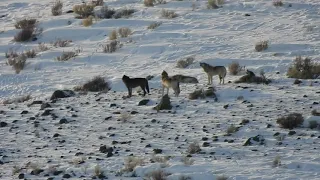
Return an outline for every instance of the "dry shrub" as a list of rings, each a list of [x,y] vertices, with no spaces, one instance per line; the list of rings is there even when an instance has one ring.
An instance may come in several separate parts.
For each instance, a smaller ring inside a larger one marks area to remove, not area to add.
[[[73,8],[74,13],[78,14],[80,17],[78,18],[86,18],[94,14],[93,11],[95,6],[93,5],[86,4],[82,4],[80,5],[74,5]]]
[[[145,180],[167,180],[167,176],[171,174],[169,174],[167,173],[162,170],[155,170],[147,174],[145,178],[147,179]]]
[[[56,47],[66,47],[73,41],[71,40],[67,40],[57,39],[54,43],[53,41],[53,46]]]
[[[296,127],[297,127],[303,123],[304,119],[302,116],[302,114],[298,113],[292,113],[286,116],[283,116],[279,118],[278,118],[276,122],[283,128],[288,129],[292,129]]]
[[[51,8],[52,15],[54,16],[58,16],[62,14],[63,3],[59,0],[56,0]]]
[[[177,14],[173,11],[162,9],[161,11],[161,15],[162,17],[170,19],[175,18],[179,15]]]
[[[91,3],[92,5],[97,6],[103,6],[104,5],[104,1],[102,0],[92,0]]]
[[[187,150],[187,153],[192,154],[198,153],[202,150],[201,149],[198,143],[196,142],[194,142],[190,144]]]
[[[229,178],[223,175],[219,175],[221,176],[217,176],[216,179],[217,180],[227,180]]]
[[[189,157],[186,156],[182,158],[181,161],[184,165],[189,166],[194,164],[194,160]]]
[[[230,65],[229,63],[228,69],[230,73],[230,74],[235,75],[237,75],[241,70],[240,66],[238,62],[233,61]]]
[[[312,61],[312,59],[307,57],[305,58],[300,57],[302,56],[298,56],[293,63],[288,69],[287,74],[289,78],[309,79],[315,79],[319,77],[320,77],[320,63],[316,62],[317,61]]]
[[[273,3],[274,6],[279,7],[284,5],[282,1],[280,0],[274,0]]]
[[[79,55],[77,54],[79,54],[81,50],[74,50],[76,51],[63,52],[62,55],[57,57],[56,59],[59,61],[66,61],[70,60],[70,59],[75,57]]]
[[[311,120],[313,121],[309,121],[309,128],[311,129],[315,129],[319,127],[319,125],[317,121],[315,120]]]
[[[99,45],[102,47],[102,51],[105,53],[112,53],[116,51],[117,50],[122,47],[122,44],[119,43],[121,42],[114,40],[106,44],[102,45]]]
[[[313,110],[312,110],[311,114],[314,116],[320,116],[320,112],[316,112],[318,111],[315,109]]]
[[[127,37],[132,34],[132,30],[130,28],[124,27],[123,28],[119,28],[118,31],[118,35],[119,33],[120,37],[125,38],[123,37]]]
[[[178,61],[177,60],[177,64],[176,67],[179,68],[186,68],[190,65],[194,63],[195,58],[192,56],[188,57],[184,59],[182,59]]]
[[[28,29],[23,29],[14,36],[14,41],[19,42],[23,42],[31,40],[35,35],[34,34],[34,29],[30,29],[32,28]]]
[[[215,98],[216,99],[215,89],[213,87],[209,87],[207,90],[199,89],[201,90],[196,90],[193,92],[189,94],[188,98],[191,100],[199,99],[203,99],[207,97]]]
[[[281,161],[280,156],[277,155],[273,161],[272,164],[273,167],[277,167],[281,166]]]
[[[148,29],[154,29],[158,27],[163,23],[160,22],[154,22],[150,24],[147,28]]]
[[[15,103],[21,103],[29,100],[32,99],[31,95],[24,95],[26,96],[16,97],[18,98],[4,100],[2,103],[5,105]]]
[[[108,6],[103,6],[100,11],[99,18],[104,19],[109,19],[113,17],[113,15],[117,12],[113,9],[108,8]]]
[[[164,0],[155,0],[153,1],[157,3],[155,4],[164,4],[168,3]]]
[[[220,7],[218,6],[216,0],[208,0],[207,7],[209,9],[216,9]]]
[[[12,58],[8,58],[7,64],[11,66],[12,66],[16,73],[17,74],[18,74],[26,67],[26,63],[27,57],[26,55],[22,53],[23,54],[21,54],[16,57]]]
[[[15,23],[15,28],[18,29],[34,29],[36,25],[37,21],[36,19],[24,19],[22,20],[21,20]]]
[[[125,161],[123,171],[127,172],[131,172],[135,170],[134,169],[138,166],[141,166],[143,163],[143,159],[137,157],[131,156],[130,156],[126,158]]]
[[[263,51],[267,49],[268,49],[268,41],[261,41],[257,43],[256,42],[255,49],[258,53],[259,52]]]
[[[147,7],[153,7],[154,5],[154,0],[144,0],[144,5]]]
[[[28,50],[23,53],[28,57],[26,58],[35,58],[37,54],[35,50],[33,48],[32,50]]]
[[[93,23],[93,18],[94,17],[90,16],[89,17],[82,20],[82,25],[86,27],[91,26]]]
[[[228,127],[226,132],[228,133],[226,134],[231,134],[237,132],[238,131],[238,127],[237,127],[232,124],[233,125],[231,125]]]
[[[109,35],[109,40],[116,40],[118,35],[117,36],[117,32],[118,31],[114,30],[110,32]]]
[[[49,50],[49,47],[44,43],[38,43],[38,51],[42,52],[45,51]]]
[[[11,49],[10,49],[5,53],[5,57],[8,58],[15,58],[19,56],[19,54],[15,51],[14,51]]]
[[[77,86],[73,89],[76,91],[94,92],[107,92],[111,89],[110,85],[104,78],[100,76],[97,76],[92,79],[88,81],[82,85],[81,86]]]
[[[127,18],[131,16],[135,11],[134,9],[130,9],[124,8],[125,9],[121,9],[117,10],[113,16],[113,18],[117,19],[121,18],[125,17],[123,18]]]
[[[223,0],[216,0],[216,3],[219,5],[221,5],[225,3],[225,1]]]

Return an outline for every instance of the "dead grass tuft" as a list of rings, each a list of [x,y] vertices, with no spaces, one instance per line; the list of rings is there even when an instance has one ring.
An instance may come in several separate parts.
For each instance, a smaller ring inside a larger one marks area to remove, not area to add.
[[[147,174],[145,178],[147,179],[145,180],[167,180],[167,176],[171,174],[165,172],[162,170],[155,170]]]
[[[234,61],[230,64],[229,63],[228,69],[231,75],[237,75],[241,70],[241,68],[238,62]]]
[[[198,153],[202,150],[201,149],[198,143],[196,142],[194,142],[190,144],[187,150],[187,153],[192,154]]]
[[[147,28],[148,29],[155,29],[161,25],[163,23],[159,22],[154,22],[150,24]]]
[[[73,89],[76,91],[95,92],[108,92],[111,88],[110,84],[106,81],[105,80],[102,76],[97,76],[92,79],[88,81],[82,85],[81,86],[77,86]]]
[[[23,19],[21,20],[16,22],[15,24],[15,28],[18,29],[34,29],[36,25],[37,21],[36,19]]]
[[[178,60],[177,63],[176,67],[179,68],[186,68],[190,65],[194,63],[195,57],[193,56],[189,56],[191,57],[187,57],[184,59]]]
[[[134,169],[138,166],[139,166],[143,165],[144,161],[143,163],[143,159],[137,157],[131,156],[127,157],[125,160],[124,167],[122,171],[126,172],[130,172],[134,171]]]
[[[122,44],[119,43],[121,42],[114,40],[106,44],[100,45],[102,47],[102,51],[105,53],[111,53],[115,52],[122,47]]]
[[[288,129],[292,129],[299,126],[303,123],[304,119],[302,115],[303,114],[297,113],[292,113],[286,116],[281,116],[283,117],[278,118],[276,122],[283,128]]]
[[[93,11],[95,6],[91,4],[83,4],[79,5],[74,5],[73,8],[74,13],[78,14],[80,19],[86,18],[92,15],[94,15]]]
[[[170,19],[178,17],[178,14],[177,14],[173,11],[162,9],[161,11],[161,15],[163,18],[167,18]]]
[[[123,27],[118,29],[118,34],[119,34],[121,38],[127,37],[132,34],[132,30],[131,29],[126,27]]]
[[[255,49],[258,53],[259,52],[263,51],[267,49],[268,49],[268,41],[261,41],[257,43],[256,42]]]
[[[58,16],[62,14],[63,3],[59,0],[56,0],[51,8],[52,15],[54,16]]]
[[[71,40],[67,40],[57,39],[54,43],[53,41],[53,46],[56,47],[66,47],[73,41]]]
[[[21,54],[16,57],[10,58],[8,58],[7,63],[8,65],[12,66],[16,73],[17,74],[18,74],[26,67],[26,63],[27,57],[24,53]]]

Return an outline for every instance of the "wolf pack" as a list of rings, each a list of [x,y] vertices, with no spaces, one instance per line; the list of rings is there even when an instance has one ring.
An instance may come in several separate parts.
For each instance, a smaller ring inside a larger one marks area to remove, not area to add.
[[[167,72],[163,70],[161,76],[162,92],[162,96],[164,96],[165,90],[166,88],[166,95],[167,93],[169,96],[169,91],[170,87],[174,92],[174,96],[178,97],[180,93],[180,83],[189,83],[196,84],[199,82],[198,81],[195,77],[187,76],[179,74],[171,76],[169,76]],[[145,78],[131,78],[127,75],[123,75],[122,80],[128,90],[128,97],[132,97],[132,89],[140,86],[143,91],[143,96],[150,93],[148,82],[149,81]],[[218,75],[220,80],[219,84],[223,83],[224,84],[227,71],[225,67],[223,66],[212,66],[206,63],[200,61],[200,65],[204,71],[207,75],[208,79],[208,85],[212,85],[212,77]]]

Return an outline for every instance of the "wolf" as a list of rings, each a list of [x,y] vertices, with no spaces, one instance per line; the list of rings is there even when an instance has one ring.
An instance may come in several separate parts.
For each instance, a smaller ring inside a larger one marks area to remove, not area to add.
[[[208,77],[208,83],[209,85],[212,84],[212,76],[218,75],[220,80],[220,85],[222,80],[223,84],[224,84],[224,79],[226,75],[227,72],[225,67],[223,66],[212,66],[206,63],[200,62],[200,65],[206,73]]]
[[[126,86],[128,90],[128,97],[131,97],[132,95],[132,89],[137,87],[140,86],[144,93],[143,96],[145,96],[148,91],[148,95],[150,93],[149,89],[148,80],[145,78],[131,78],[125,75],[123,75],[122,80],[123,82]]]
[[[175,96],[178,96],[180,93],[180,86],[179,88],[180,83],[191,83],[195,84],[199,82],[198,81],[195,77],[187,76],[179,74],[173,76],[169,76],[167,72],[165,71],[163,71],[162,74],[162,85],[163,87],[162,92],[162,97],[164,94],[164,89],[167,88],[167,95],[169,91],[169,88],[171,88],[174,90]]]

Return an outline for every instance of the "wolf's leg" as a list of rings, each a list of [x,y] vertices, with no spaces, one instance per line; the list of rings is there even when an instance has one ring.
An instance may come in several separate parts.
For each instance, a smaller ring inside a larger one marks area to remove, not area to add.
[[[210,75],[208,74],[207,73],[208,77],[208,85],[210,85]]]
[[[142,86],[140,86],[144,93],[143,96],[147,95],[146,94],[146,89],[145,91],[146,88],[145,87],[141,85]]]
[[[164,92],[165,88],[166,87],[162,86],[162,96],[164,96]]]
[[[222,76],[219,75],[219,80],[220,80],[219,84],[221,84],[222,80]]]
[[[130,98],[132,95],[132,88],[128,88],[128,93]]]
[[[167,93],[169,96],[169,88],[167,88]]]

